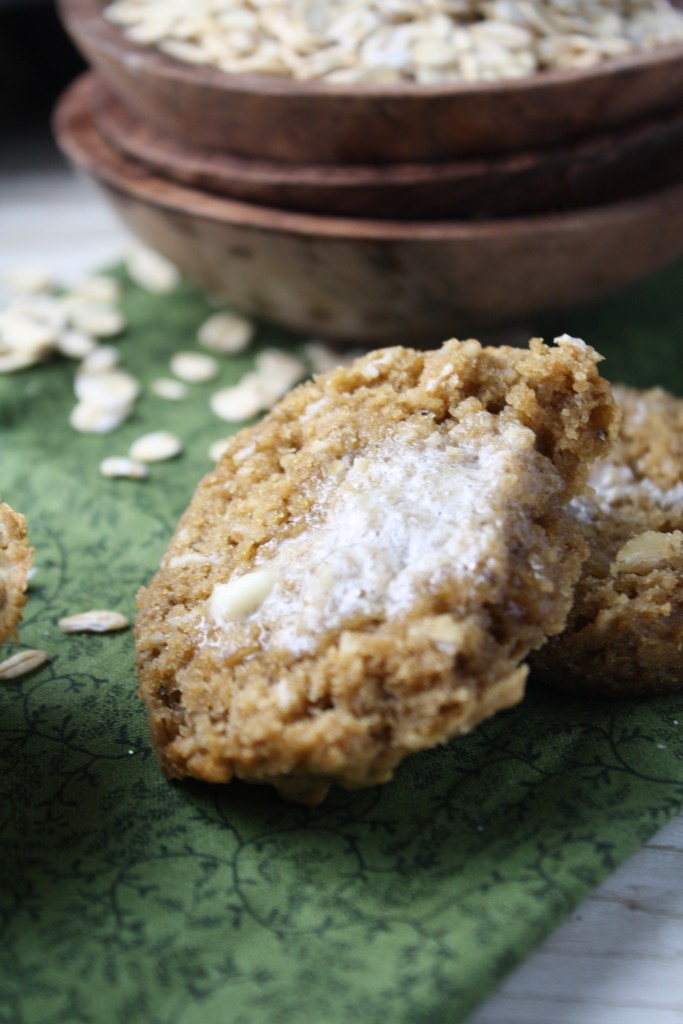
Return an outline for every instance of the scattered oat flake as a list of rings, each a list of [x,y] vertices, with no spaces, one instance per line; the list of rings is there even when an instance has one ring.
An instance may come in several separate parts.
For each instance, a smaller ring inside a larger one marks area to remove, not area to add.
[[[72,328],[94,337],[112,337],[121,333],[126,326],[126,321],[122,312],[116,308],[105,305],[85,303],[76,305],[71,308],[69,317]]]
[[[201,383],[215,379],[219,372],[219,365],[215,358],[207,354],[189,351],[181,351],[174,354],[170,362],[171,371],[181,380],[190,383]]]
[[[153,250],[144,246],[134,246],[129,253],[126,262],[126,268],[131,279],[144,290],[154,294],[165,294],[174,290],[180,282],[179,272],[176,266],[160,254]]]
[[[126,456],[114,455],[104,458],[100,464],[100,471],[103,476],[110,478],[124,478],[136,480],[146,479],[149,475],[148,469],[142,462],[136,461]]]
[[[93,303],[114,304],[121,299],[121,285],[117,279],[104,275],[91,275],[77,281],[71,286],[70,295],[80,297]]]
[[[96,341],[90,336],[82,332],[71,329],[67,329],[60,333],[55,342],[55,348],[63,355],[68,358],[82,360],[89,356],[97,347]]]
[[[210,316],[201,326],[198,331],[197,338],[200,344],[206,348],[224,354],[237,354],[245,350],[253,338],[255,331],[255,326],[250,320],[238,314],[227,311],[221,311]]]
[[[53,348],[58,333],[52,324],[31,316],[28,312],[14,308],[8,311],[3,315],[0,321],[0,345],[6,350],[29,352],[39,355],[45,354]]]
[[[48,661],[48,655],[44,650],[32,649],[28,649],[19,652],[0,663],[0,681],[7,681],[15,679],[28,674],[43,665]]]
[[[175,435],[167,431],[156,431],[141,436],[130,446],[129,455],[135,461],[149,463],[169,460],[180,454],[183,448],[181,440]]]
[[[14,318],[29,320],[48,328],[56,334],[68,325],[68,311],[65,306],[63,297],[47,294],[20,295],[13,299],[1,317],[5,325]]]
[[[74,392],[79,401],[106,409],[115,409],[131,406],[140,393],[140,385],[137,379],[127,372],[118,368],[101,372],[80,372],[76,375],[74,383]]]
[[[120,353],[118,349],[111,345],[98,345],[96,343],[94,348],[84,356],[79,372],[84,373],[97,373],[114,369],[118,364],[120,360]]]
[[[229,438],[222,438],[213,442],[209,447],[208,451],[209,459],[216,464],[220,460],[227,449],[229,442]]]
[[[60,618],[58,622],[59,628],[66,633],[80,633],[91,632],[100,633],[117,631],[128,628],[130,624],[129,619],[124,615],[116,611],[101,609],[95,609]]]
[[[49,269],[37,265],[33,266],[26,265],[10,269],[5,276],[5,281],[10,291],[24,295],[48,293],[55,291],[56,283],[54,277]]]
[[[186,385],[183,381],[165,377],[163,378],[156,378],[150,382],[150,391],[159,397],[172,401],[179,401],[185,399],[188,393],[188,389]]]
[[[122,405],[108,408],[82,401],[72,409],[69,422],[73,429],[80,433],[106,434],[111,432],[125,422],[132,412],[132,405]]]
[[[270,408],[274,401],[269,391],[265,388],[257,375],[252,373],[246,375],[239,384],[220,389],[211,396],[210,406],[215,415],[228,422],[238,422],[252,417]]]
[[[0,352],[0,374],[11,373],[19,371],[30,367],[41,361],[42,357],[34,353],[28,352]]]
[[[276,348],[268,348],[261,351],[255,358],[256,372],[263,383],[277,399],[284,394],[307,374],[307,369],[301,361],[291,354]]]

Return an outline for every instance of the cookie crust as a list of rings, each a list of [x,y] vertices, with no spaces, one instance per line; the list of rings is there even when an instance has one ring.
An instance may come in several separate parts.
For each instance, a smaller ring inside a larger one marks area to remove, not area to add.
[[[23,516],[13,510],[9,505],[0,503],[0,645],[13,635],[21,618],[22,610],[26,600],[25,593],[31,561],[31,550],[28,543],[26,522]]]
[[[534,674],[555,687],[602,696],[644,696],[683,689],[683,402],[661,388],[641,390],[620,385],[613,388],[622,416],[618,439],[607,457],[597,462],[589,479],[594,491],[572,503],[590,552],[577,588],[575,600],[565,631],[546,645],[534,659]]]
[[[529,349],[483,348],[477,341],[451,341],[432,353],[399,348],[378,351],[295,389],[262,422],[237,434],[215,470],[203,479],[149,587],[139,592],[136,631],[140,693],[148,708],[152,738],[166,773],[225,783],[234,777],[273,785],[285,796],[306,803],[319,803],[333,782],[353,788],[387,781],[404,756],[469,731],[482,719],[522,699],[528,653],[563,627],[586,548],[564,505],[584,487],[590,459],[605,452],[616,425],[610,386],[596,373],[597,354],[582,343],[565,338],[554,348],[532,340]]]

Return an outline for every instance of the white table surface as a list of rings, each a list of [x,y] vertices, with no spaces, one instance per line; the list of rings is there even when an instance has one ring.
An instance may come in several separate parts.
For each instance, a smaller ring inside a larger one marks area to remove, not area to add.
[[[593,892],[567,921],[536,950],[470,1018],[467,1024],[683,1024],[683,813]],[[23,138],[0,146],[0,284],[7,271],[21,264],[48,266],[65,283],[120,256],[128,237],[95,189],[66,168],[44,139]]]

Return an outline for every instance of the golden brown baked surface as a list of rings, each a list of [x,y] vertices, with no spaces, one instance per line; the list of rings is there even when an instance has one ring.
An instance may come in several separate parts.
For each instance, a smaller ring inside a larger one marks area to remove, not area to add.
[[[618,385],[613,391],[623,416],[618,438],[608,456],[595,464],[590,481],[595,493],[578,498],[572,505],[590,550],[565,632],[548,643],[534,659],[534,670],[546,681],[559,687],[607,695],[641,695],[683,689],[683,402],[659,388],[642,391]]]
[[[565,338],[554,348],[532,340],[529,349],[483,348],[476,341],[450,342],[432,353],[399,348],[378,351],[295,389],[258,424],[237,434],[215,470],[203,479],[149,587],[139,593],[136,629],[140,691],[148,709],[152,736],[166,773],[224,782],[234,777],[273,784],[284,795],[310,804],[320,801],[333,781],[352,788],[384,782],[404,756],[471,730],[479,721],[521,699],[527,669],[521,664],[531,650],[562,629],[585,550],[575,520],[564,510],[568,499],[582,490],[592,458],[606,451],[616,423],[610,387],[596,372],[597,354],[580,342]]]
[[[31,550],[28,545],[26,523],[24,517],[13,510],[9,505],[0,503],[0,645],[13,634],[20,620],[23,607],[25,603],[25,592],[31,560]]]

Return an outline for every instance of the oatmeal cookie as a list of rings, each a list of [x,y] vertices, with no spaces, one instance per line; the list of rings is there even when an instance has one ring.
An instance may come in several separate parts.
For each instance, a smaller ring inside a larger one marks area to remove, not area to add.
[[[674,691],[683,688],[683,401],[658,388],[643,391],[618,385],[613,391],[623,415],[618,439],[607,457],[596,462],[590,478],[593,491],[572,501],[572,507],[591,551],[577,587],[574,605],[565,631],[547,644],[534,659],[535,674],[558,687],[603,695],[626,696]]]
[[[24,517],[14,511],[9,505],[0,503],[0,644],[4,643],[14,632],[21,618],[22,609],[25,603],[25,592],[31,560],[31,550],[28,545],[26,523]]]
[[[476,341],[451,341],[431,353],[396,347],[378,351],[296,388],[259,423],[236,434],[215,470],[203,479],[150,585],[139,593],[136,635],[141,696],[147,705],[154,744],[167,774],[224,782],[234,777],[273,785],[285,796],[309,804],[322,800],[332,782],[353,788],[387,781],[404,756],[469,731],[482,719],[521,700],[527,671],[522,662],[547,636],[562,629],[586,548],[565,505],[585,485],[590,459],[605,452],[616,425],[610,386],[596,373],[597,354],[582,342],[564,337],[555,348],[533,339],[528,349],[484,348]]]

